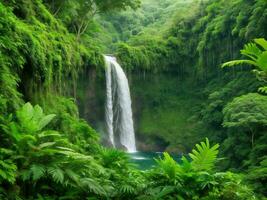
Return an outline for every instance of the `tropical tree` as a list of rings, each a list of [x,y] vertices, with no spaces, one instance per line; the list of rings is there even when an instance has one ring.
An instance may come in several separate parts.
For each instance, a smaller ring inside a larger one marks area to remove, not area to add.
[[[243,130],[248,131],[251,133],[251,145],[253,148],[254,144],[255,134],[257,130],[258,127],[267,126],[267,97],[256,93],[249,93],[251,94],[244,95],[236,98],[231,102],[227,104],[223,111],[224,117],[223,125],[224,127],[233,128],[243,128]]]
[[[73,31],[77,35],[77,39],[79,39],[81,35],[85,33],[90,23],[95,15],[99,13],[108,12],[114,10],[123,10],[129,7],[135,9],[140,5],[140,0],[79,0],[75,1],[71,0],[60,1],[50,0],[45,0],[46,6],[47,4],[53,14],[63,20],[64,23],[68,26],[69,30]]]

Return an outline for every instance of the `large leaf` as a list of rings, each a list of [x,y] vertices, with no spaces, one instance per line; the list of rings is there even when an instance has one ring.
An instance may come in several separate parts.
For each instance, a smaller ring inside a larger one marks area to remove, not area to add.
[[[17,115],[18,119],[22,122],[26,121],[30,121],[32,118],[34,114],[34,111],[32,106],[29,102],[25,104],[24,104],[21,109],[17,111]]]
[[[36,121],[37,121],[41,120],[44,115],[42,108],[38,105],[35,105],[34,108],[33,120]]]
[[[42,118],[40,122],[39,123],[39,130],[41,130],[48,124],[49,124],[56,115],[55,114],[51,114],[49,115],[48,115]]]
[[[36,105],[33,109],[33,107],[30,103],[26,103],[22,108],[17,111],[17,116],[19,120],[20,124],[19,124],[23,130],[21,131],[26,132],[27,132],[32,134],[43,129],[47,124],[51,122],[51,121],[55,116],[54,114],[46,115],[43,112],[42,108],[38,105]]]
[[[209,141],[206,137],[206,142],[201,142],[199,146],[199,144],[196,145],[196,149],[193,149],[191,153],[189,155],[192,160],[192,166],[195,170],[199,171],[203,171],[208,170],[206,171],[212,170],[213,166],[214,167],[216,159],[217,158],[219,145],[217,144],[211,147],[210,146]]]

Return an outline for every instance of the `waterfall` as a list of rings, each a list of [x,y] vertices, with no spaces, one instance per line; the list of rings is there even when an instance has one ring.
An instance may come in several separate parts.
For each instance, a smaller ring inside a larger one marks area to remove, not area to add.
[[[107,130],[110,142],[114,146],[112,147],[126,148],[128,152],[135,152],[136,150],[135,137],[132,114],[131,103],[130,91],[129,87],[128,80],[122,68],[117,62],[115,57],[109,56],[105,56],[106,68],[106,120]]]

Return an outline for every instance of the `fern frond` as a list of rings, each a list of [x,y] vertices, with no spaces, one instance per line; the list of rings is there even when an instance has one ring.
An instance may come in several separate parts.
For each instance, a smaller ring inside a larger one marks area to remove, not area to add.
[[[72,180],[77,183],[80,177],[79,175],[74,172],[74,171],[70,169],[66,169],[65,172],[68,177]]]
[[[257,61],[257,65],[262,71],[267,72],[267,51],[263,52],[258,58]]]
[[[157,194],[156,195],[156,199],[163,199],[167,197],[167,196],[175,191],[176,187],[172,186],[166,186]]]
[[[267,86],[263,86],[265,87],[261,87],[257,90],[262,93],[267,94]]]
[[[260,46],[266,51],[267,51],[267,41],[263,38],[257,38],[259,39],[255,39],[254,42],[258,44]]]
[[[0,182],[2,182],[2,180],[5,180],[11,183],[14,183],[16,180],[16,175],[17,167],[12,161],[12,160],[7,159],[5,160],[0,160]]]
[[[245,64],[252,65],[257,67],[258,65],[255,61],[249,60],[234,60],[232,61],[227,62],[223,64],[222,63],[222,68],[227,67],[231,67],[239,65],[243,65]]]
[[[31,179],[31,171],[29,170],[22,170],[20,173],[20,175],[23,181],[26,181]]]
[[[40,165],[35,165],[35,164],[31,166],[30,170],[31,176],[32,174],[32,179],[35,181],[43,177],[44,177],[46,171],[45,167]]]
[[[160,168],[164,173],[166,175],[171,179],[174,179],[176,175],[176,172],[178,168],[177,162],[167,153],[165,151],[163,154],[164,158],[162,159],[156,159],[156,161],[160,167]]]
[[[241,54],[246,56],[250,58],[255,61],[262,52],[255,43],[249,43],[244,46],[244,49],[241,50]]]
[[[50,174],[55,182],[57,183],[61,183],[61,185],[64,181],[64,174],[62,170],[58,167],[49,167],[47,171],[48,171],[48,174]]]
[[[126,184],[122,184],[119,189],[119,191],[123,194],[134,194],[135,192],[135,188],[133,186]]]
[[[101,186],[96,180],[89,178],[84,178],[80,179],[80,182],[82,186],[83,187],[87,188],[92,192],[98,195],[102,195],[105,196],[106,194],[105,190],[101,187]]]
[[[210,146],[209,141],[206,137],[206,142],[201,142],[199,146],[199,144],[196,145],[196,149],[193,149],[191,153],[189,155],[192,160],[192,166],[195,170],[200,171],[205,170],[209,171],[210,170],[214,167],[216,159],[217,158],[219,145],[217,144],[211,147]]]

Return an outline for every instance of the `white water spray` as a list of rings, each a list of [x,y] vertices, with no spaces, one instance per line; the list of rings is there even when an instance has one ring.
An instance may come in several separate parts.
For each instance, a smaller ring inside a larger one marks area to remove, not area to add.
[[[122,68],[117,62],[115,57],[109,56],[105,56],[106,66],[106,111],[106,118],[107,130],[111,144],[115,147],[119,147],[121,146],[127,149],[128,152],[135,152],[136,150],[135,137],[133,123],[131,104],[131,100],[129,86],[127,78]]]

